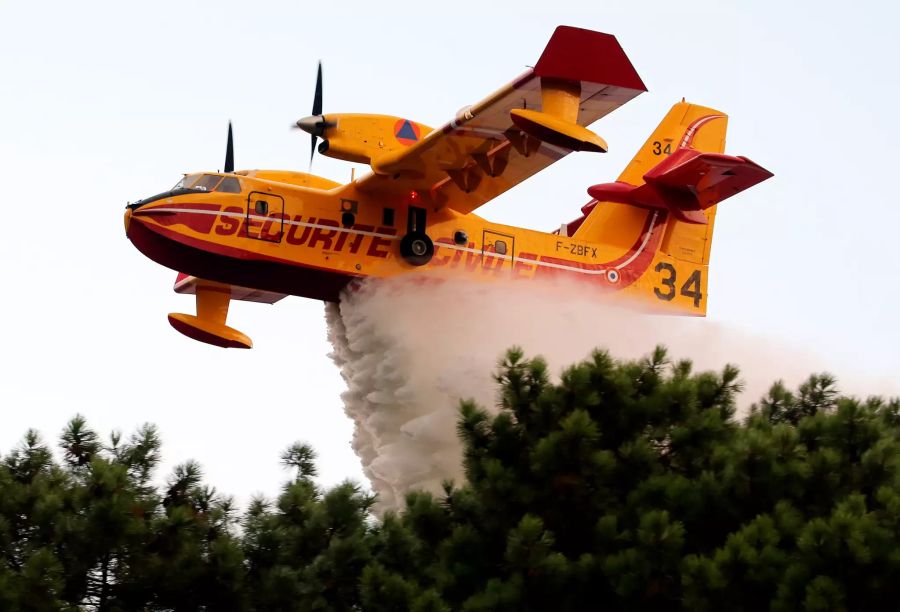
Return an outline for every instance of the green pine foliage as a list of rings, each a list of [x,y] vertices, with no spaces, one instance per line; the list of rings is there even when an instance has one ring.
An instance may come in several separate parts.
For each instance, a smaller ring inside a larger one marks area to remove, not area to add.
[[[78,415],[67,424],[55,450],[31,430],[15,448],[0,456],[0,610],[381,610],[450,611],[631,609],[650,610],[890,610],[900,598],[900,404],[874,397],[862,400],[841,396],[831,375],[813,375],[794,392],[777,382],[742,421],[735,418],[736,398],[741,389],[737,368],[695,374],[688,361],[671,362],[660,347],[643,360],[620,362],[600,350],[553,381],[545,362],[511,349],[497,368],[498,409],[489,412],[469,402],[462,403],[457,431],[463,443],[466,483],[445,483],[443,495],[412,492],[402,513],[372,517],[373,496],[349,481],[325,491],[315,483],[316,457],[310,445],[293,444],[280,457],[291,475],[276,500],[254,499],[241,514],[230,500],[205,483],[200,465],[190,461],[176,467],[161,486],[156,472],[162,455],[159,433],[148,424],[126,439],[116,433],[105,441]]]
[[[833,376],[813,375],[794,394],[777,382],[743,422],[735,420],[735,402],[741,387],[736,367],[695,374],[689,361],[671,363],[661,347],[644,360],[620,363],[602,351],[565,371],[555,385],[542,359],[527,359],[518,348],[509,352],[498,368],[499,413],[493,415],[469,402],[462,405],[458,431],[464,443],[467,482],[459,487],[448,485],[441,500],[417,493],[409,496],[404,514],[386,517],[375,533],[386,552],[377,551],[378,565],[365,571],[362,588],[372,603],[389,598],[394,609],[409,608],[423,592],[434,593],[448,610],[696,609],[701,610],[889,610],[900,595],[900,402],[873,398],[863,401],[839,396]]]

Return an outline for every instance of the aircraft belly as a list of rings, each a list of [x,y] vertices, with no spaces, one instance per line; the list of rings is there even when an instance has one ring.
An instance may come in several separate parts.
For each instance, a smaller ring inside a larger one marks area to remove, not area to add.
[[[356,275],[255,254],[236,248],[195,238],[161,227],[151,227],[141,222],[132,222],[127,235],[137,249],[149,258],[166,267],[194,276],[214,281],[256,289],[328,301],[337,301],[341,291]]]

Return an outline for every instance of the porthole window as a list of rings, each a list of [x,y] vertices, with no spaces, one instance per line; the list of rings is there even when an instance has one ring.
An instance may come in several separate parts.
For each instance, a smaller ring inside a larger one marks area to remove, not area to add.
[[[501,240],[497,240],[494,244],[494,251],[501,255],[505,255],[507,252],[507,246],[506,242]]]
[[[463,231],[459,230],[454,233],[454,243],[458,245],[466,245],[468,242],[468,235]]]
[[[257,200],[255,203],[255,212],[260,215],[264,215],[268,213],[268,203],[263,200]]]

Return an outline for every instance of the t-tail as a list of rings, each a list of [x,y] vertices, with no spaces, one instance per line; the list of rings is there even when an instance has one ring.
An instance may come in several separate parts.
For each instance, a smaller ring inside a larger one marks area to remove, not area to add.
[[[706,314],[706,283],[717,203],[773,176],[770,172],[745,157],[724,155],[728,116],[716,110],[684,102],[675,104],[615,182],[592,186],[588,191],[593,199],[582,209],[583,217],[561,227],[560,231],[574,238],[610,245],[610,256],[615,262],[616,252],[622,255],[607,275],[608,281],[626,283],[627,292],[640,294],[668,310],[697,315]]]

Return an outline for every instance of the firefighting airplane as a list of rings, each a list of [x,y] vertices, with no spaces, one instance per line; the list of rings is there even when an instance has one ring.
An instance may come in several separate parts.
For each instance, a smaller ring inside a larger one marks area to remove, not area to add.
[[[477,208],[574,151],[606,152],[607,142],[586,127],[647,90],[614,36],[560,25],[535,66],[477,104],[465,108],[438,130],[405,118],[364,114],[323,114],[321,65],[318,74],[312,115],[296,122],[323,155],[371,166],[371,172],[344,185],[307,173],[277,170],[234,170],[231,125],[229,131],[224,172],[188,174],[169,191],[129,204],[124,214],[127,237],[149,258],[179,272],[174,291],[196,295],[196,315],[170,313],[170,325],[191,338],[217,346],[251,348],[249,337],[225,324],[231,299],[273,303],[289,295],[334,301],[353,278],[394,276],[416,270],[452,269],[474,277],[535,279],[553,275],[582,279],[599,288],[646,300],[673,314],[705,315],[707,272],[717,203],[772,176],[768,171],[744,157],[723,155],[727,122],[725,113],[682,101],[675,104],[615,182],[589,187],[590,200],[581,210],[581,216],[550,233],[491,223],[473,213]]]

